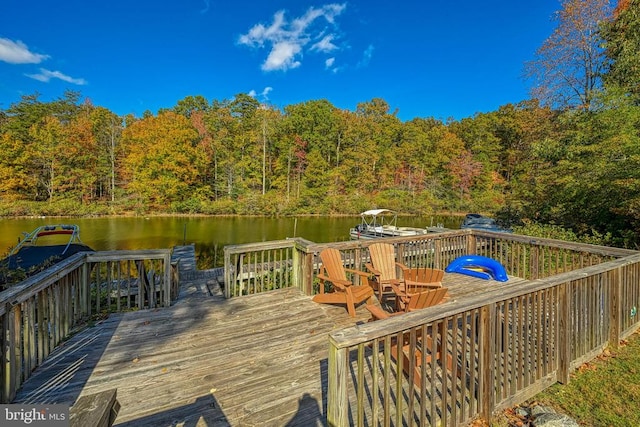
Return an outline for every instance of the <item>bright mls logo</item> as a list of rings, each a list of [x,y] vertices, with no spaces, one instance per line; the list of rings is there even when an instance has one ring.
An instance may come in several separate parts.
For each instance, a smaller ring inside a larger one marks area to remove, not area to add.
[[[4,427],[25,426],[69,427],[69,406],[65,405],[0,405],[0,425]]]

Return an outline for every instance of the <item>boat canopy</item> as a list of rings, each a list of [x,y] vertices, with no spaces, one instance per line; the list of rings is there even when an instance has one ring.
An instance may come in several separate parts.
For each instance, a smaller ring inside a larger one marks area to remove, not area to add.
[[[396,212],[388,209],[371,209],[373,210],[368,210],[361,213],[361,216],[376,216],[385,213],[396,214]]]

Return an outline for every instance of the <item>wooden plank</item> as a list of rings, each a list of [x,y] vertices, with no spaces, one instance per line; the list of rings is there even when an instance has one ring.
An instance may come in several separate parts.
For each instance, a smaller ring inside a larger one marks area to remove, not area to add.
[[[71,427],[85,427],[89,426],[96,427],[108,427],[113,425],[117,416],[120,406],[117,400],[117,389],[112,389],[79,398],[70,409],[69,420]]]

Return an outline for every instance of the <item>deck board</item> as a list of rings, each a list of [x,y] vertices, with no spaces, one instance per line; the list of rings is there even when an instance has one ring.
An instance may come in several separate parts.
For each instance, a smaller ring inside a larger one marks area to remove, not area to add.
[[[211,296],[204,281],[194,280],[183,285],[181,296],[173,307],[115,314],[102,322],[75,335],[56,350],[23,386],[13,403],[47,403],[72,404],[79,397],[116,387],[121,408],[115,425],[133,426],[184,425],[222,426],[281,425],[325,425],[328,335],[332,331],[367,321],[370,315],[363,304],[357,308],[357,318],[350,318],[344,307],[315,303],[295,289],[286,289],[226,300],[219,296]],[[485,290],[498,283],[451,274],[447,285],[453,298]]]

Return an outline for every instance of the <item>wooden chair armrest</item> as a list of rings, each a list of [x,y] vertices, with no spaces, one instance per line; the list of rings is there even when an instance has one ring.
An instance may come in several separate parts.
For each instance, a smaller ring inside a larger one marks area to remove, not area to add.
[[[380,276],[381,274],[381,272],[373,267],[373,265],[369,263],[366,263],[365,266],[370,272],[376,276]]]
[[[400,268],[403,272],[403,273],[408,271],[411,269],[404,264],[400,262],[395,262],[396,266]]]
[[[405,292],[404,291],[400,285],[396,283],[391,283],[391,286],[394,293],[399,297],[403,297],[405,296]]]
[[[323,282],[329,282],[333,284],[335,286],[341,289],[345,289],[347,287],[352,285],[352,283],[348,281],[345,281],[336,279],[332,279],[327,276],[321,274],[317,274],[316,277]]]
[[[345,271],[348,272],[356,274],[362,277],[367,277],[371,276],[371,273],[368,273],[360,270],[352,269],[345,268]]]
[[[388,313],[381,308],[375,305],[371,304],[372,305],[366,305],[366,309],[369,310],[372,316],[372,320],[382,320],[390,317],[389,313]]]
[[[405,313],[401,312],[396,312],[390,313],[385,311],[378,306],[372,304],[370,305],[366,305],[366,309],[369,310],[372,316],[371,321],[379,320],[383,320],[395,316],[400,315]]]

